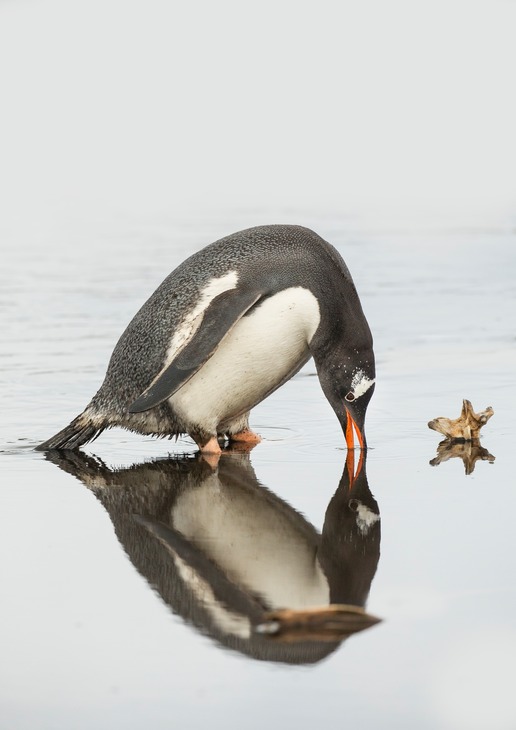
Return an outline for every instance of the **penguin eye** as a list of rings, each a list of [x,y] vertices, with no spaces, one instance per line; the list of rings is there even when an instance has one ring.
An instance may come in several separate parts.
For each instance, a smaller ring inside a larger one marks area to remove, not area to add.
[[[353,402],[355,400],[355,396],[353,392],[351,391],[350,391],[346,394],[345,399],[345,400],[349,402]]]

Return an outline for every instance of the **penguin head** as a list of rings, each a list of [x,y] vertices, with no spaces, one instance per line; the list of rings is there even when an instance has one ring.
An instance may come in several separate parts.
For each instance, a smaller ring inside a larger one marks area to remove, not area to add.
[[[348,449],[355,449],[355,435],[358,449],[367,449],[364,427],[366,411],[374,391],[375,383],[375,369],[373,352],[369,349],[361,353],[354,352],[352,357],[348,354],[341,356],[338,352],[326,356],[321,363],[316,362],[321,385],[326,397],[332,406],[342,427]]]

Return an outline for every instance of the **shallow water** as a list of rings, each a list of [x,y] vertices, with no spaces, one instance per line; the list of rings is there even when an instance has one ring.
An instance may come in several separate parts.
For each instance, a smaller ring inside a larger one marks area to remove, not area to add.
[[[516,234],[509,228],[372,229],[342,220],[303,220],[340,249],[352,272],[375,338],[378,378],[367,421],[368,458],[355,482],[349,474],[339,424],[322,394],[312,363],[252,412],[252,424],[265,438],[249,455],[225,455],[217,473],[195,458],[191,442],[153,440],[115,429],[84,449],[86,456],[58,460],[32,450],[79,413],[99,385],[112,348],[129,319],[167,273],[189,253],[228,232],[265,219],[235,219],[167,227],[120,236],[102,230],[88,240],[50,241],[42,252],[15,240],[0,272],[0,306],[4,319],[0,374],[5,395],[1,428],[2,657],[0,703],[3,728],[166,728],[293,726],[306,729],[327,720],[365,728],[515,728],[516,712],[512,687],[516,669],[516,533],[513,527],[516,497],[510,465],[514,444],[511,413],[516,405]],[[253,631],[266,606],[301,608],[330,601],[362,605],[382,622],[354,633],[280,640]],[[440,437],[425,424],[436,416],[457,417],[464,397],[480,410],[491,404],[495,411],[483,434],[484,461],[465,449],[470,475],[459,455],[432,467]]]

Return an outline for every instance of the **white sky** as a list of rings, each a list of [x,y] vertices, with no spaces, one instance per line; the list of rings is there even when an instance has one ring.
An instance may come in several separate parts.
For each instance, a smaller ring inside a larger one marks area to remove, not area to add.
[[[354,209],[456,209],[516,212],[516,3],[509,0],[425,2],[268,1],[78,0],[0,0],[0,227],[37,229],[55,215],[78,213],[78,219],[101,209],[117,216],[134,215],[141,218],[212,209],[306,207],[342,212]]]

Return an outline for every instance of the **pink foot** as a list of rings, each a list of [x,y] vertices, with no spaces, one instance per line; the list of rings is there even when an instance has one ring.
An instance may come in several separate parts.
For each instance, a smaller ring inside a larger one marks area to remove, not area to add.
[[[214,436],[209,439],[210,440],[203,445],[198,443],[199,448],[202,454],[216,454],[220,455],[221,451],[221,448],[217,439],[215,436]]]
[[[203,445],[197,444],[198,445],[203,459],[214,469],[218,466],[219,461],[221,453],[221,449],[216,437],[212,437],[207,443]]]
[[[250,430],[243,430],[243,431],[230,435],[229,438],[230,442],[235,442],[249,444],[256,444],[261,442],[262,438],[257,434]]]

